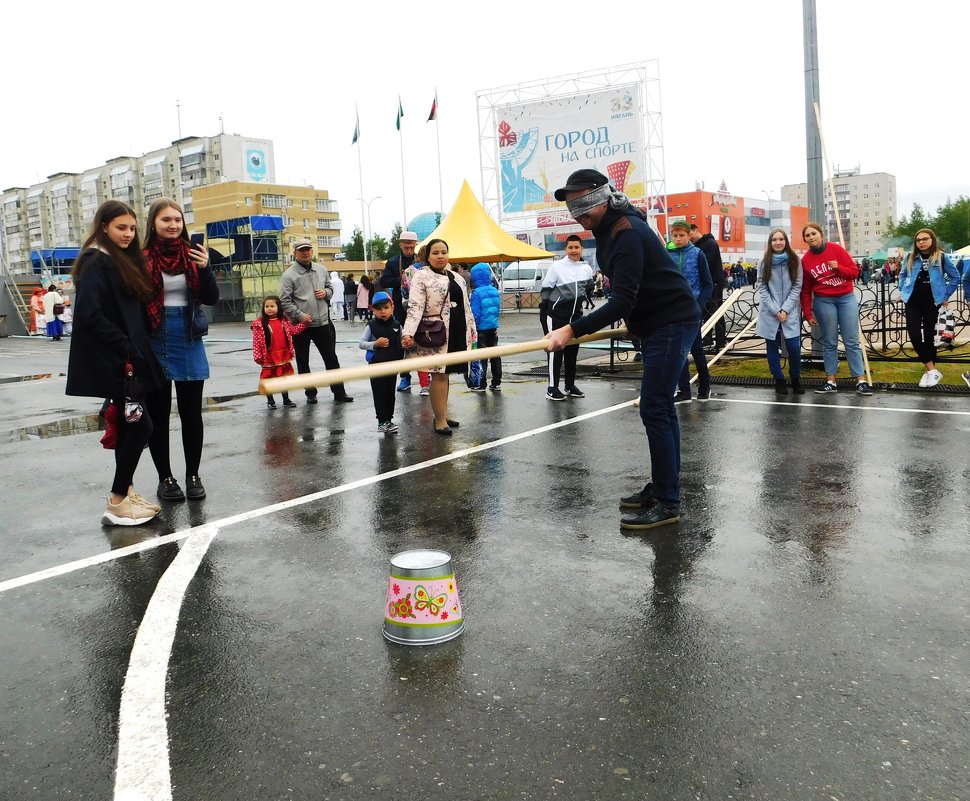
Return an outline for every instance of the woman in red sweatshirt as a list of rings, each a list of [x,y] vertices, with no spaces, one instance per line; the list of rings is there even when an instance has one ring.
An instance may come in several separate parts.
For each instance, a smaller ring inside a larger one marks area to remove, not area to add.
[[[826,241],[820,225],[811,221],[802,229],[802,235],[810,250],[802,257],[803,281],[800,297],[804,318],[811,324],[818,323],[822,332],[824,366],[828,381],[815,393],[826,394],[837,392],[836,375],[838,371],[838,337],[842,337],[851,374],[857,379],[856,390],[860,395],[871,395],[872,391],[865,379],[864,361],[860,343],[859,304],[854,292],[854,283],[859,274],[859,269],[847,251],[838,244]]]

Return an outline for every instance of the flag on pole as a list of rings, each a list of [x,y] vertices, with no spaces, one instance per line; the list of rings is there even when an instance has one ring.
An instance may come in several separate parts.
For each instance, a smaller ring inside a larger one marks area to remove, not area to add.
[[[437,98],[435,92],[435,95],[429,116],[427,121],[432,121],[437,119]]]
[[[355,127],[352,139],[352,145],[356,144],[359,138],[359,113],[356,119]]]
[[[399,106],[397,114],[396,124],[396,128],[399,132],[401,129],[401,120],[404,115],[403,108],[399,95]]]

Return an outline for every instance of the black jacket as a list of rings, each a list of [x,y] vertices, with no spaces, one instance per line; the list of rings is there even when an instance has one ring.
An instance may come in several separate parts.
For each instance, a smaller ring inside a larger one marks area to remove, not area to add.
[[[129,360],[144,392],[150,392],[162,386],[166,378],[151,346],[148,317],[143,302],[125,292],[116,268],[108,255],[99,251],[85,251],[82,257],[90,260],[77,286],[73,306],[74,326],[71,338],[66,387],[66,395],[118,399],[124,398],[124,363]]]
[[[717,242],[712,235],[710,233],[702,235],[694,244],[705,254],[714,284],[723,288],[726,284],[726,277],[720,252]]]
[[[405,258],[401,253],[387,260],[380,278],[381,289],[389,292],[393,301],[394,317],[403,323],[407,312],[403,302],[402,287],[402,274],[405,269],[413,264],[416,258],[412,256]]]
[[[629,332],[635,336],[644,336],[663,326],[676,323],[700,323],[699,309],[687,280],[669,254],[659,237],[635,210],[624,213],[609,209],[595,230],[597,264],[611,283],[612,293],[607,303],[572,323],[573,332],[578,336],[594,332],[622,319],[626,321]]]

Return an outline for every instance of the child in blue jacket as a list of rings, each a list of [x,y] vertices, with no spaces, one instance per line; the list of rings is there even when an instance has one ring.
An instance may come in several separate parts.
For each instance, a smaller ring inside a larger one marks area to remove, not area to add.
[[[492,284],[492,274],[488,264],[479,261],[471,270],[472,291],[470,299],[471,310],[478,330],[478,347],[484,348],[498,345],[497,331],[501,301],[498,289]],[[495,392],[501,391],[502,370],[501,358],[497,357],[482,362],[482,371],[481,380],[470,388],[474,391],[484,392],[486,388],[489,364],[492,371],[491,390]]]

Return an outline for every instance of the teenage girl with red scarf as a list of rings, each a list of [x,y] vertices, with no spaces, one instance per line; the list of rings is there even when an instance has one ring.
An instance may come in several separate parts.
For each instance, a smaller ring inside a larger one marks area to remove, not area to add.
[[[278,296],[272,295],[264,299],[261,315],[250,324],[253,337],[253,360],[262,367],[260,379],[294,375],[292,363],[295,353],[292,338],[306,328],[307,322],[292,323],[280,314],[281,302]],[[287,392],[282,392],[283,408],[294,408],[298,405],[290,399]],[[267,398],[267,408],[277,409],[274,397],[271,393]]]
[[[152,298],[146,303],[152,334],[152,345],[169,381],[148,400],[155,428],[149,443],[151,455],[159,476],[158,497],[169,502],[204,498],[206,493],[199,476],[203,442],[202,399],[204,380],[209,377],[209,367],[202,338],[208,329],[199,305],[214,305],[218,300],[219,292],[205,249],[192,246],[184,224],[182,209],[172,199],[160,198],[149,209],[144,253],[153,289]],[[171,414],[172,382],[175,386],[185,463],[186,489],[184,493],[173,475],[170,462],[169,441],[169,425]]]

